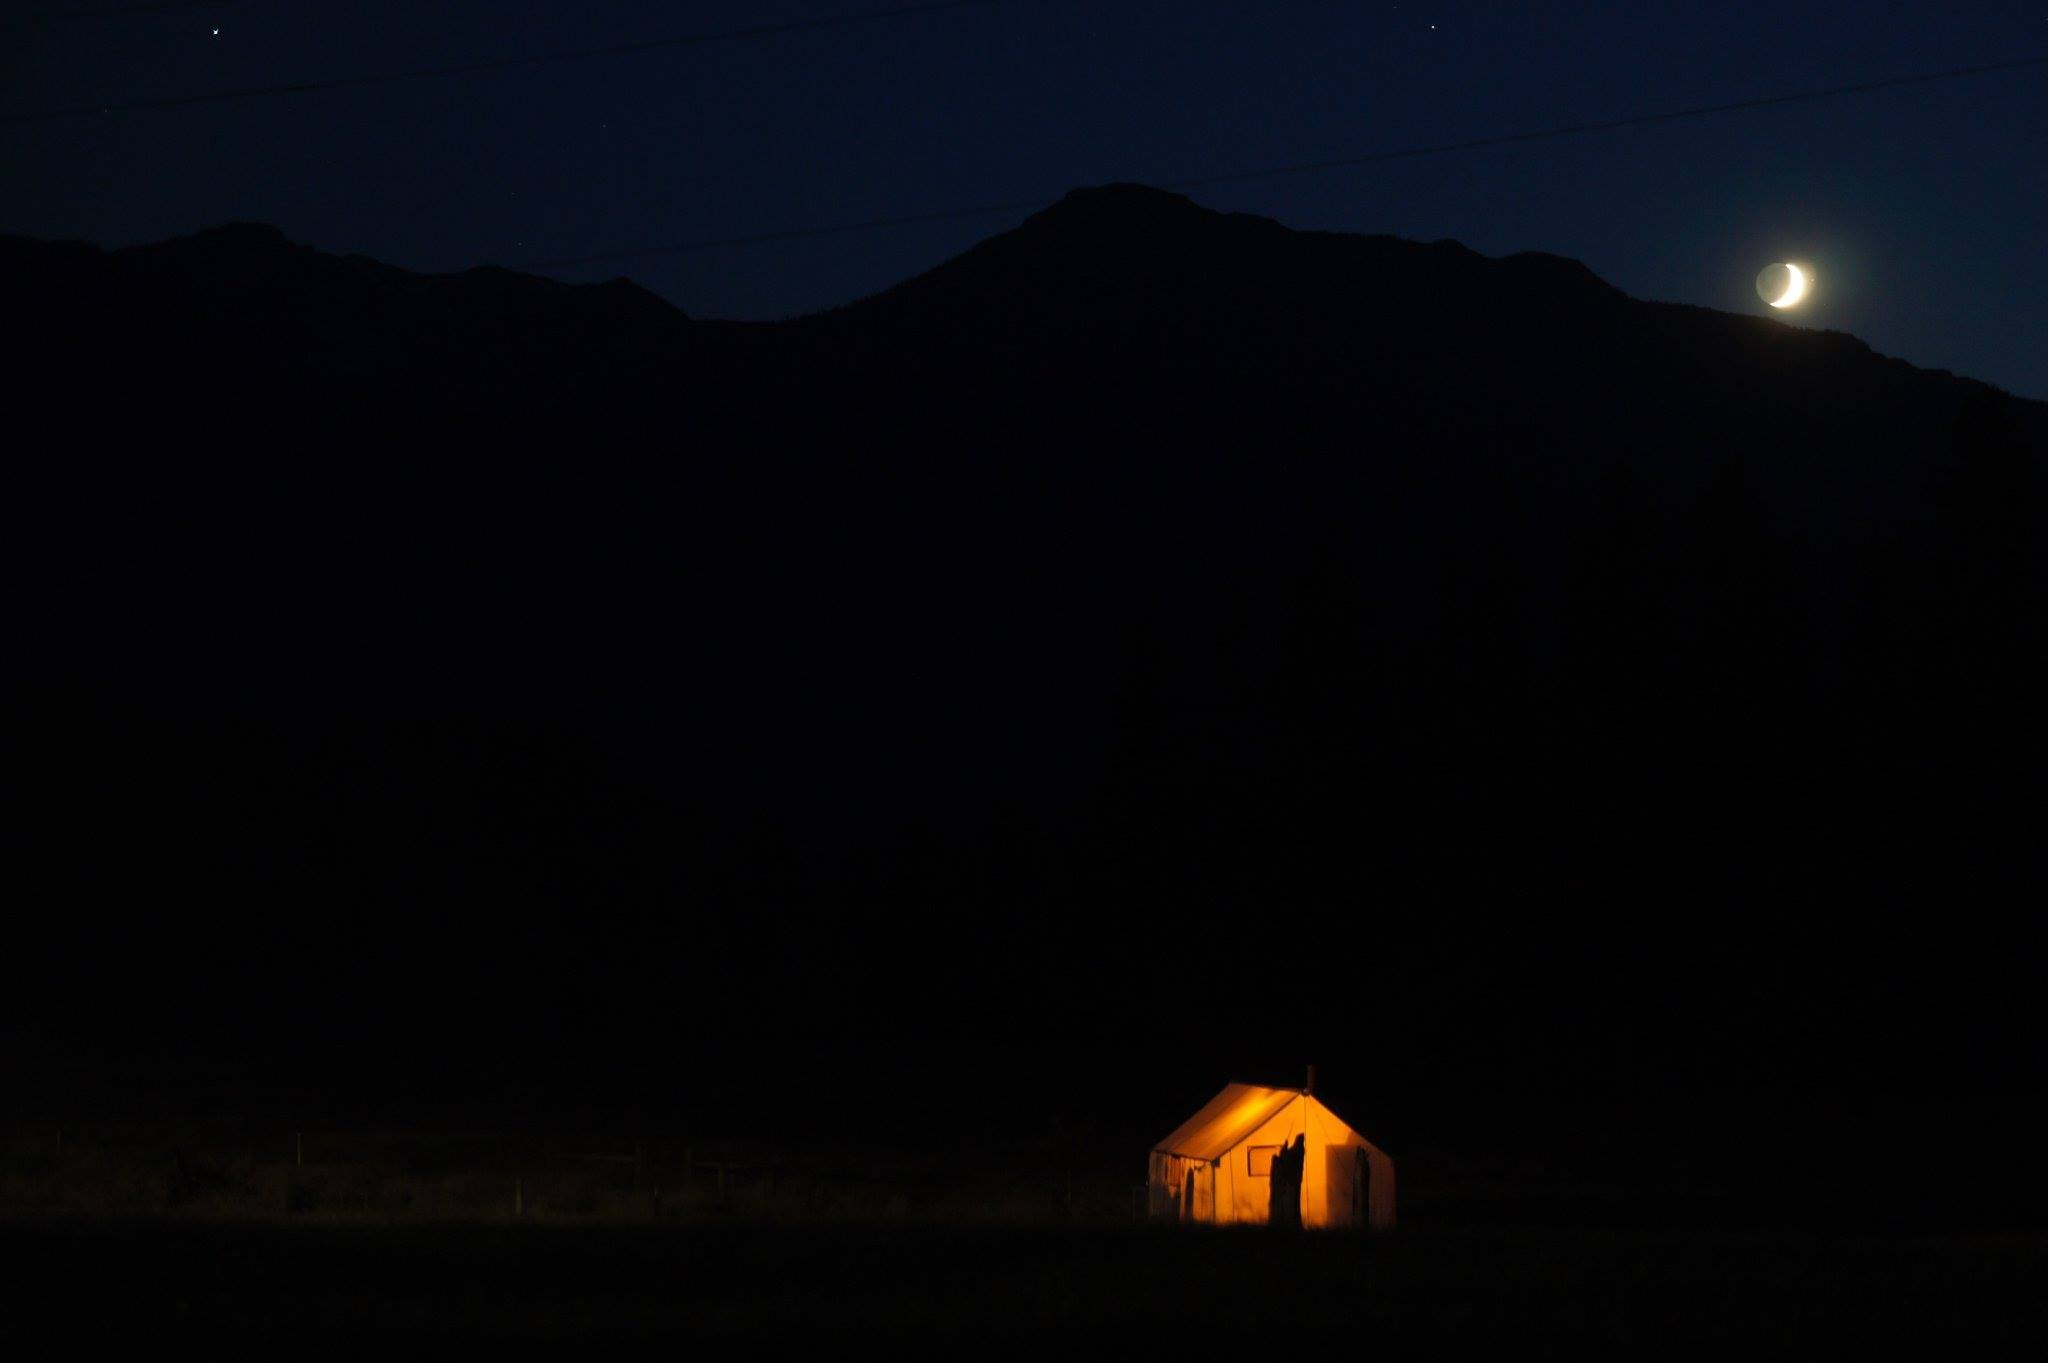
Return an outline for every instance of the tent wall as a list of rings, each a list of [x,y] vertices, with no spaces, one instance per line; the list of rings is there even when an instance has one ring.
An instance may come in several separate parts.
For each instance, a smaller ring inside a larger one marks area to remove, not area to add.
[[[1152,1219],[1204,1223],[1213,1221],[1216,1202],[1216,1168],[1213,1164],[1155,1150],[1152,1155],[1148,1188],[1148,1211]]]
[[[1218,1178],[1218,1224],[1266,1224],[1270,1218],[1271,1178],[1252,1175],[1253,1152],[1266,1148],[1284,1146],[1302,1133],[1310,1111],[1299,1096],[1236,1145],[1217,1162],[1223,1167]],[[1321,1177],[1317,1167],[1316,1134],[1311,1129],[1302,1185],[1303,1225],[1322,1224],[1310,1215],[1320,1193]]]
[[[1296,1093],[1276,1107],[1270,1103],[1252,1110],[1257,1125],[1212,1159],[1200,1159],[1162,1149],[1153,1151],[1149,1178],[1150,1214],[1156,1219],[1220,1224],[1265,1225],[1270,1218],[1270,1177],[1254,1173],[1271,1149],[1285,1146],[1300,1134],[1306,1137],[1301,1193],[1302,1224],[1306,1227],[1391,1229],[1395,1223],[1394,1161],[1365,1140],[1313,1096]]]
[[[1370,1228],[1376,1231],[1390,1231],[1396,1226],[1396,1179],[1394,1161],[1375,1147],[1365,1144],[1364,1150],[1369,1162],[1371,1177],[1367,1209]]]
[[[1311,1222],[1306,1177],[1304,1191],[1304,1224],[1391,1230],[1395,1223],[1395,1181],[1393,1161],[1323,1107],[1312,1120],[1312,1130],[1328,1130],[1320,1147],[1322,1175],[1318,1185],[1322,1201],[1314,1213],[1319,1219]]]

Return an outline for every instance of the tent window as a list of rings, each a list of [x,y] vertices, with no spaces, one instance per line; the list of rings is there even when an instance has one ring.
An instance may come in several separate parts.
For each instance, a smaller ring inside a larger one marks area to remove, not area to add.
[[[1274,1145],[1247,1146],[1248,1176],[1258,1178],[1269,1178],[1274,1157],[1281,1147]]]

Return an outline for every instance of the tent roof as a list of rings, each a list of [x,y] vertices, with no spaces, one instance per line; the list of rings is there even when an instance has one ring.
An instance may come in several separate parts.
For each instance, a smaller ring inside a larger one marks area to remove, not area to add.
[[[1206,1161],[1217,1160],[1302,1095],[1300,1090],[1271,1088],[1233,1082],[1154,1148],[1160,1152]]]

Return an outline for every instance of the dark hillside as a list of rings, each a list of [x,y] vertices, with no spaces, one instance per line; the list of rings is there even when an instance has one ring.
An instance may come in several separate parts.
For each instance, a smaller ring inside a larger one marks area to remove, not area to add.
[[[926,275],[836,312],[765,327],[693,321],[625,282],[578,288],[487,269],[438,278],[316,253],[249,225],[124,252],[6,239],[0,269],[17,351],[8,496],[7,815],[17,960],[37,963],[8,1002],[17,1051],[48,1076],[95,1074],[175,1095],[182,1074],[260,1072],[305,1090],[680,1103],[679,1072],[773,1106],[778,1069],[884,1122],[902,1088],[1000,1110],[1019,1075],[1068,1075],[1064,1104],[1132,1123],[1214,1086],[1322,1057],[1415,1147],[1569,1139],[1554,1118],[1573,1102],[1646,1102],[1774,1112],[1782,1130],[1838,1143],[1837,1101],[2007,1095],[2037,1084],[2034,800],[2044,753],[2043,407],[1877,355],[1849,336],[1625,297],[1572,260],[1287,229],[1128,185],[1081,192]],[[1256,1024],[1204,1048],[1188,1039],[1219,1014]]]

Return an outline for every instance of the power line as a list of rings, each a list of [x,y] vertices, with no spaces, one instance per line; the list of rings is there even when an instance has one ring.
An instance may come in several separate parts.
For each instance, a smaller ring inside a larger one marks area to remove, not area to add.
[[[665,38],[477,62],[208,92],[156,99],[50,109],[0,115],[0,126],[40,123],[87,116],[171,110],[216,103],[461,76],[628,55],[714,43],[820,30],[992,4],[997,0],[928,0],[889,7]]]
[[[23,15],[0,16],[0,25],[21,26],[83,20],[136,16],[203,9],[226,8],[236,0],[159,0],[152,3],[84,10],[46,11]]]
[[[1299,163],[1176,181],[1167,188],[1188,188],[1258,178],[1354,167],[1413,157],[1481,149],[1682,120],[1716,114],[1766,108],[1845,95],[1944,81],[2048,65],[2048,54],[2021,59],[1700,106],[1440,144],[1418,146],[1358,156]]]
[[[2043,66],[2048,64],[2048,54],[2027,58],[1843,85],[1444,143],[1422,144],[1355,156],[1292,163],[1160,182],[1158,188],[1181,190],[1290,175],[1361,167],[1405,159],[1499,147],[1728,113]],[[556,269],[658,255],[667,255],[988,216],[1044,208],[1054,200],[1038,198],[739,235],[566,258],[515,263],[518,269]]]
[[[996,204],[988,204],[798,228],[773,230],[740,236],[702,239],[683,243],[548,260],[514,262],[513,269],[551,269],[659,255],[778,242],[864,230],[916,225],[1039,209],[1051,205],[1052,199],[1037,198]]]

